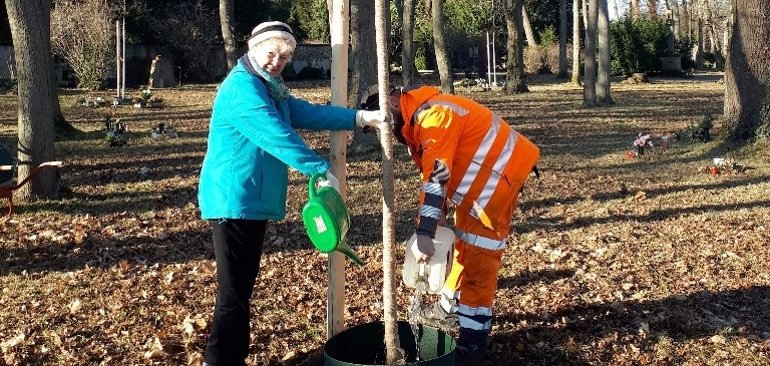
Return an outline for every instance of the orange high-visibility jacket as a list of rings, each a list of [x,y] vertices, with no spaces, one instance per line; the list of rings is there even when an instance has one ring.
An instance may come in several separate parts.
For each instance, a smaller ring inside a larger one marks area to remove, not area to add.
[[[485,227],[505,236],[509,230],[510,217],[497,219],[495,214],[484,211],[499,184],[507,184],[515,194],[510,198],[515,206],[519,192],[540,156],[539,149],[525,137],[513,129],[499,116],[490,110],[470,99],[455,95],[441,95],[439,89],[428,85],[411,89],[405,88],[400,99],[401,110],[405,123],[402,132],[414,160],[420,169],[424,188],[420,196],[419,224],[416,233],[434,237],[438,218],[446,199],[452,202],[459,212],[467,212],[482,223]]]

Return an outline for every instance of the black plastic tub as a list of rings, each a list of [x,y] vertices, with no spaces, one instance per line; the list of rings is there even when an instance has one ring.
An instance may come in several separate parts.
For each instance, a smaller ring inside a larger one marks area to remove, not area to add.
[[[328,340],[324,348],[324,365],[329,366],[386,365],[386,354],[384,340],[384,324],[380,322],[373,322],[356,326],[339,333]],[[398,324],[398,331],[401,348],[406,352],[406,365],[445,366],[453,366],[455,362],[455,343],[451,336],[437,329],[420,325],[420,357],[418,362],[416,355],[417,348],[415,338],[409,323],[401,320]]]

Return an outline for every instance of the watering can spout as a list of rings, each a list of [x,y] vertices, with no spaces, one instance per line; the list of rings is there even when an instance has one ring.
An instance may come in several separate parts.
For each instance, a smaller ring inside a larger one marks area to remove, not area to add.
[[[336,250],[342,253],[350,259],[359,266],[363,266],[363,262],[353,249],[350,247],[345,239],[342,240],[335,250]]]

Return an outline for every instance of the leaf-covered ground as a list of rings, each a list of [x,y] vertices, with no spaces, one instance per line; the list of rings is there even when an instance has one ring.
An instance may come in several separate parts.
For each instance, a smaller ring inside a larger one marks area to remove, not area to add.
[[[706,114],[719,115],[724,105],[719,75],[698,75],[690,79],[662,80],[640,85],[613,84],[614,107],[581,109],[582,90],[550,79],[530,79],[532,93],[513,96],[490,92],[468,94],[493,109],[542,148],[541,178],[529,182],[522,197],[500,275],[489,365],[770,365],[770,177],[770,154],[763,143],[737,148],[718,142],[695,144],[675,142],[667,153],[653,147],[642,157],[630,159],[625,155],[638,133],[662,134],[683,129]],[[19,204],[16,215],[0,224],[0,365],[198,365],[209,326],[216,286],[208,223],[199,220],[196,203],[197,176],[205,149],[207,121],[216,86],[189,86],[179,89],[155,91],[165,97],[164,109],[80,107],[76,102],[80,92],[71,91],[61,96],[65,116],[83,133],[56,141],[64,186],[60,200]],[[292,171],[287,219],[271,224],[252,308],[251,365],[318,364],[326,336],[326,257],[311,248],[298,215],[306,196],[306,178]],[[352,226],[347,238],[366,263],[363,267],[347,266],[346,325],[350,327],[382,318],[380,155],[348,153],[348,184]],[[402,146],[396,148],[397,241],[407,240],[413,227],[419,185],[416,171]],[[13,147],[16,121],[15,95],[0,95],[0,143]],[[111,113],[128,124],[129,145],[119,148],[107,147],[102,129],[105,115]],[[329,88],[324,83],[291,84],[293,93],[322,104],[328,100]],[[746,170],[713,176],[706,171],[713,157],[730,156]],[[149,130],[161,121],[178,129],[180,137],[152,140]],[[328,153],[328,133],[304,134],[309,144],[322,154]],[[400,318],[404,319],[411,292],[399,285]]]

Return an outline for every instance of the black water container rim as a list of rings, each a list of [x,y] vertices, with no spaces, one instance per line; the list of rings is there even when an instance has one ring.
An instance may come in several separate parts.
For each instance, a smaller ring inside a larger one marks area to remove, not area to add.
[[[354,326],[330,338],[324,346],[324,366],[372,366],[385,365],[384,322],[378,321]],[[455,362],[455,343],[451,336],[435,328],[420,325],[420,361],[416,361],[416,343],[410,324],[405,321],[398,321],[398,331],[401,347],[406,353],[406,365],[437,366],[453,366]]]

